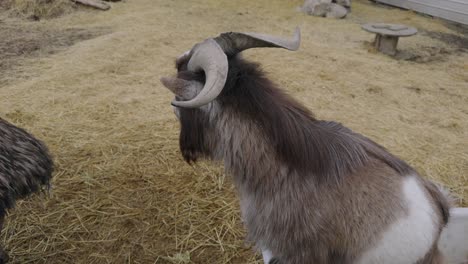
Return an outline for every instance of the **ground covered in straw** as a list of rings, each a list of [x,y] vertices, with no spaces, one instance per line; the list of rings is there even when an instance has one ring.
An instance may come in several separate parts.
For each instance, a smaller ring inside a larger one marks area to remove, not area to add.
[[[244,232],[239,219],[238,202],[232,185],[220,166],[202,162],[192,167],[183,162],[178,151],[178,124],[169,103],[173,96],[159,84],[159,77],[174,73],[173,59],[200,40],[227,31],[255,31],[288,36],[298,24],[303,34],[302,48],[297,52],[267,49],[246,51],[244,57],[262,63],[269,76],[323,119],[337,120],[377,141],[412,164],[426,177],[443,184],[459,197],[457,203],[468,206],[468,70],[467,35],[464,29],[406,11],[376,6],[368,1],[354,1],[351,15],[346,20],[332,20],[305,16],[295,11],[302,1],[228,1],[208,0],[184,1],[136,0],[117,3],[107,12],[80,10],[59,18],[35,22],[0,14],[0,116],[29,130],[49,145],[57,164],[51,196],[38,195],[20,203],[10,214],[1,238],[15,263],[260,263],[259,259],[243,241]],[[400,40],[399,48],[403,51],[396,60],[374,52],[369,43],[374,36],[361,30],[359,24],[366,22],[395,22],[415,26],[421,31],[417,36]]]

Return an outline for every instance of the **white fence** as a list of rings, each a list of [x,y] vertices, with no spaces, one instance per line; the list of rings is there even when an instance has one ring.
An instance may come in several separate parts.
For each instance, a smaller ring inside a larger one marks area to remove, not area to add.
[[[416,11],[422,13],[428,14],[437,17],[467,25],[468,25],[468,0],[375,0],[378,2]]]

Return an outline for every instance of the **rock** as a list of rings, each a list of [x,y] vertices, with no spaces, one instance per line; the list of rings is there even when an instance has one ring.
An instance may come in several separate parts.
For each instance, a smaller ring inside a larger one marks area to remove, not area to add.
[[[346,17],[348,10],[344,7],[340,5],[332,3],[331,3],[328,8],[327,10],[326,17],[329,18],[337,18],[337,19]]]
[[[326,14],[322,12],[323,9],[327,7],[327,5],[331,3],[332,0],[305,0],[305,1],[302,7],[302,11],[309,15],[319,16],[323,16]]]
[[[349,8],[351,7],[351,0],[333,0],[332,2],[344,7]]]
[[[335,18],[342,18],[346,16],[348,12],[346,8],[338,4],[334,3],[330,0],[305,0],[304,4],[301,10],[307,14],[320,17]],[[334,1],[339,1],[344,4],[350,4],[350,0],[332,0]]]

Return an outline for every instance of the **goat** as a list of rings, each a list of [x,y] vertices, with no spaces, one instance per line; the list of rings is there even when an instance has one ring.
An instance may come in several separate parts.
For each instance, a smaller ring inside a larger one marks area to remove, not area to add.
[[[25,130],[14,125],[0,118],[0,231],[2,230],[4,219],[8,209],[12,209],[18,199],[24,198],[42,189],[41,186],[49,186],[49,184],[53,170],[53,162],[48,150],[44,143],[35,138]],[[6,263],[8,260],[8,255],[0,246],[0,263]]]
[[[297,50],[300,44],[300,32],[298,28],[292,40],[262,34],[229,32],[199,43],[176,59],[177,76],[161,77],[161,83],[176,95],[172,105],[181,125],[179,143],[183,158],[190,164],[201,158],[223,161],[227,173],[231,175],[240,198],[241,215],[247,231],[247,240],[262,252],[265,263],[305,264],[340,263],[442,263],[442,257],[437,247],[439,236],[449,217],[449,202],[436,185],[420,177],[414,169],[378,144],[338,123],[316,119],[311,112],[281,90],[264,75],[258,64],[246,61],[238,54],[246,49],[260,47],[274,47]]]

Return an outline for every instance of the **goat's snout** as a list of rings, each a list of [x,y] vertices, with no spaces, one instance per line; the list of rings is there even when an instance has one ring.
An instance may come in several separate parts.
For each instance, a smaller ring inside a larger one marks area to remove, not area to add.
[[[178,106],[176,102],[182,102],[180,101],[190,100],[196,96],[201,91],[203,87],[203,83],[193,80],[185,80],[180,78],[174,77],[162,77],[160,80],[163,85],[167,88],[175,95],[177,100],[173,100],[171,104],[174,106]]]

